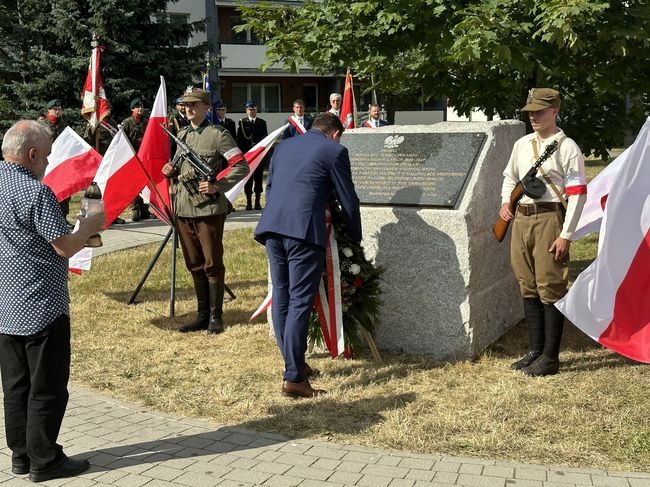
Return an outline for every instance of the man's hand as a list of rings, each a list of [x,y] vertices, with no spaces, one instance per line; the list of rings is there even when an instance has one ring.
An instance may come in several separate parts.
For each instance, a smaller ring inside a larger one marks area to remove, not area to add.
[[[79,215],[77,217],[79,221],[79,230],[87,233],[90,235],[100,232],[104,226],[106,221],[106,216],[104,210],[102,210],[99,212],[86,217]]]
[[[569,240],[559,237],[553,242],[553,243],[549,251],[555,254],[555,260],[560,260],[564,258],[568,254],[571,242]]]
[[[162,171],[162,172],[166,177],[170,177],[175,173],[175,169],[168,163],[167,163],[163,166]]]
[[[207,194],[214,194],[218,193],[218,189],[211,183],[207,181],[201,181],[199,184],[198,188],[200,193]]]
[[[513,213],[510,211],[509,207],[509,203],[504,203],[500,208],[499,213],[500,217],[505,221],[511,221],[514,217]]]

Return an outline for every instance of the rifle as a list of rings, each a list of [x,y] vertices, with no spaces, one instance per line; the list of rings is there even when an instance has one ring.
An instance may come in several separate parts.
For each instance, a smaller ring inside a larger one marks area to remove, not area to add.
[[[528,196],[533,199],[539,199],[546,191],[545,185],[536,175],[538,170],[541,166],[555,151],[559,145],[557,141],[554,141],[546,147],[543,153],[525,175],[517,184],[511,193],[508,205],[510,212],[514,215],[519,201],[523,195]],[[509,228],[510,222],[503,219],[499,216],[496,222],[492,227],[492,231],[497,241],[502,242]]]
[[[183,141],[170,132],[162,123],[161,126],[166,133],[174,140],[177,145],[177,150],[175,155],[170,164],[175,171],[181,160],[186,160],[193,168],[202,181],[207,181],[211,183],[215,182],[219,168],[212,168]]]

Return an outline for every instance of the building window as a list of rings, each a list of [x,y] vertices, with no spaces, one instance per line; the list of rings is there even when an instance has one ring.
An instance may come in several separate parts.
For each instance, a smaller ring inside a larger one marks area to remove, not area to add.
[[[305,110],[309,113],[319,113],[318,98],[318,85],[314,83],[305,83],[303,86],[303,99],[305,103]]]
[[[230,17],[231,33],[230,38],[230,42],[234,43],[243,44],[262,44],[262,41],[249,29],[242,31],[236,31],[234,27],[245,24],[244,23],[243,19],[239,16],[234,15]]]
[[[256,84],[254,83],[232,83],[232,106],[234,109],[243,108],[247,100],[253,100],[257,102],[259,111],[264,112],[280,112],[280,85],[273,83]]]
[[[169,22],[173,28],[180,25],[185,25],[189,24],[189,14],[183,13],[168,13]],[[178,47],[189,47],[190,34],[189,29],[187,34],[183,36],[179,36],[179,38],[174,40],[173,46]]]

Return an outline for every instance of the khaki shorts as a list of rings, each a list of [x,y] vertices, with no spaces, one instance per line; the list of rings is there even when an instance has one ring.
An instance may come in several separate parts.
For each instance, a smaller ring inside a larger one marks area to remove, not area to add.
[[[568,283],[569,255],[558,261],[554,260],[554,253],[548,252],[552,245],[561,232],[563,221],[563,214],[559,210],[526,216],[516,211],[511,237],[511,264],[520,287],[521,293],[524,298],[534,298],[539,297],[544,304],[553,304],[563,297],[566,293]]]

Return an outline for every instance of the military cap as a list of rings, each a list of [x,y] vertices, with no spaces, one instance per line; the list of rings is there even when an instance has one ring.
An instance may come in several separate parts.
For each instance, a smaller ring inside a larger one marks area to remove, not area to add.
[[[543,110],[550,107],[560,107],[560,95],[558,91],[550,88],[532,88],[529,92],[526,105],[522,109],[522,111],[526,112]]]
[[[210,96],[205,90],[198,88],[188,88],[181,99],[182,103],[191,102],[202,102],[208,105],[211,105],[211,101]]]
[[[225,108],[227,107],[225,103],[220,99],[215,103],[215,107],[218,108]]]
[[[130,105],[129,105],[131,110],[133,110],[135,108],[143,105],[142,100],[139,98],[135,98],[131,100]]]
[[[257,108],[257,102],[254,100],[248,100],[245,105],[245,108]]]
[[[46,105],[45,104],[46,109],[50,109],[54,107],[61,107],[61,100],[59,99],[53,99],[49,101],[48,101]]]
[[[175,103],[176,105],[181,104],[183,103],[182,98],[183,97],[178,97],[177,99],[176,97]]]

